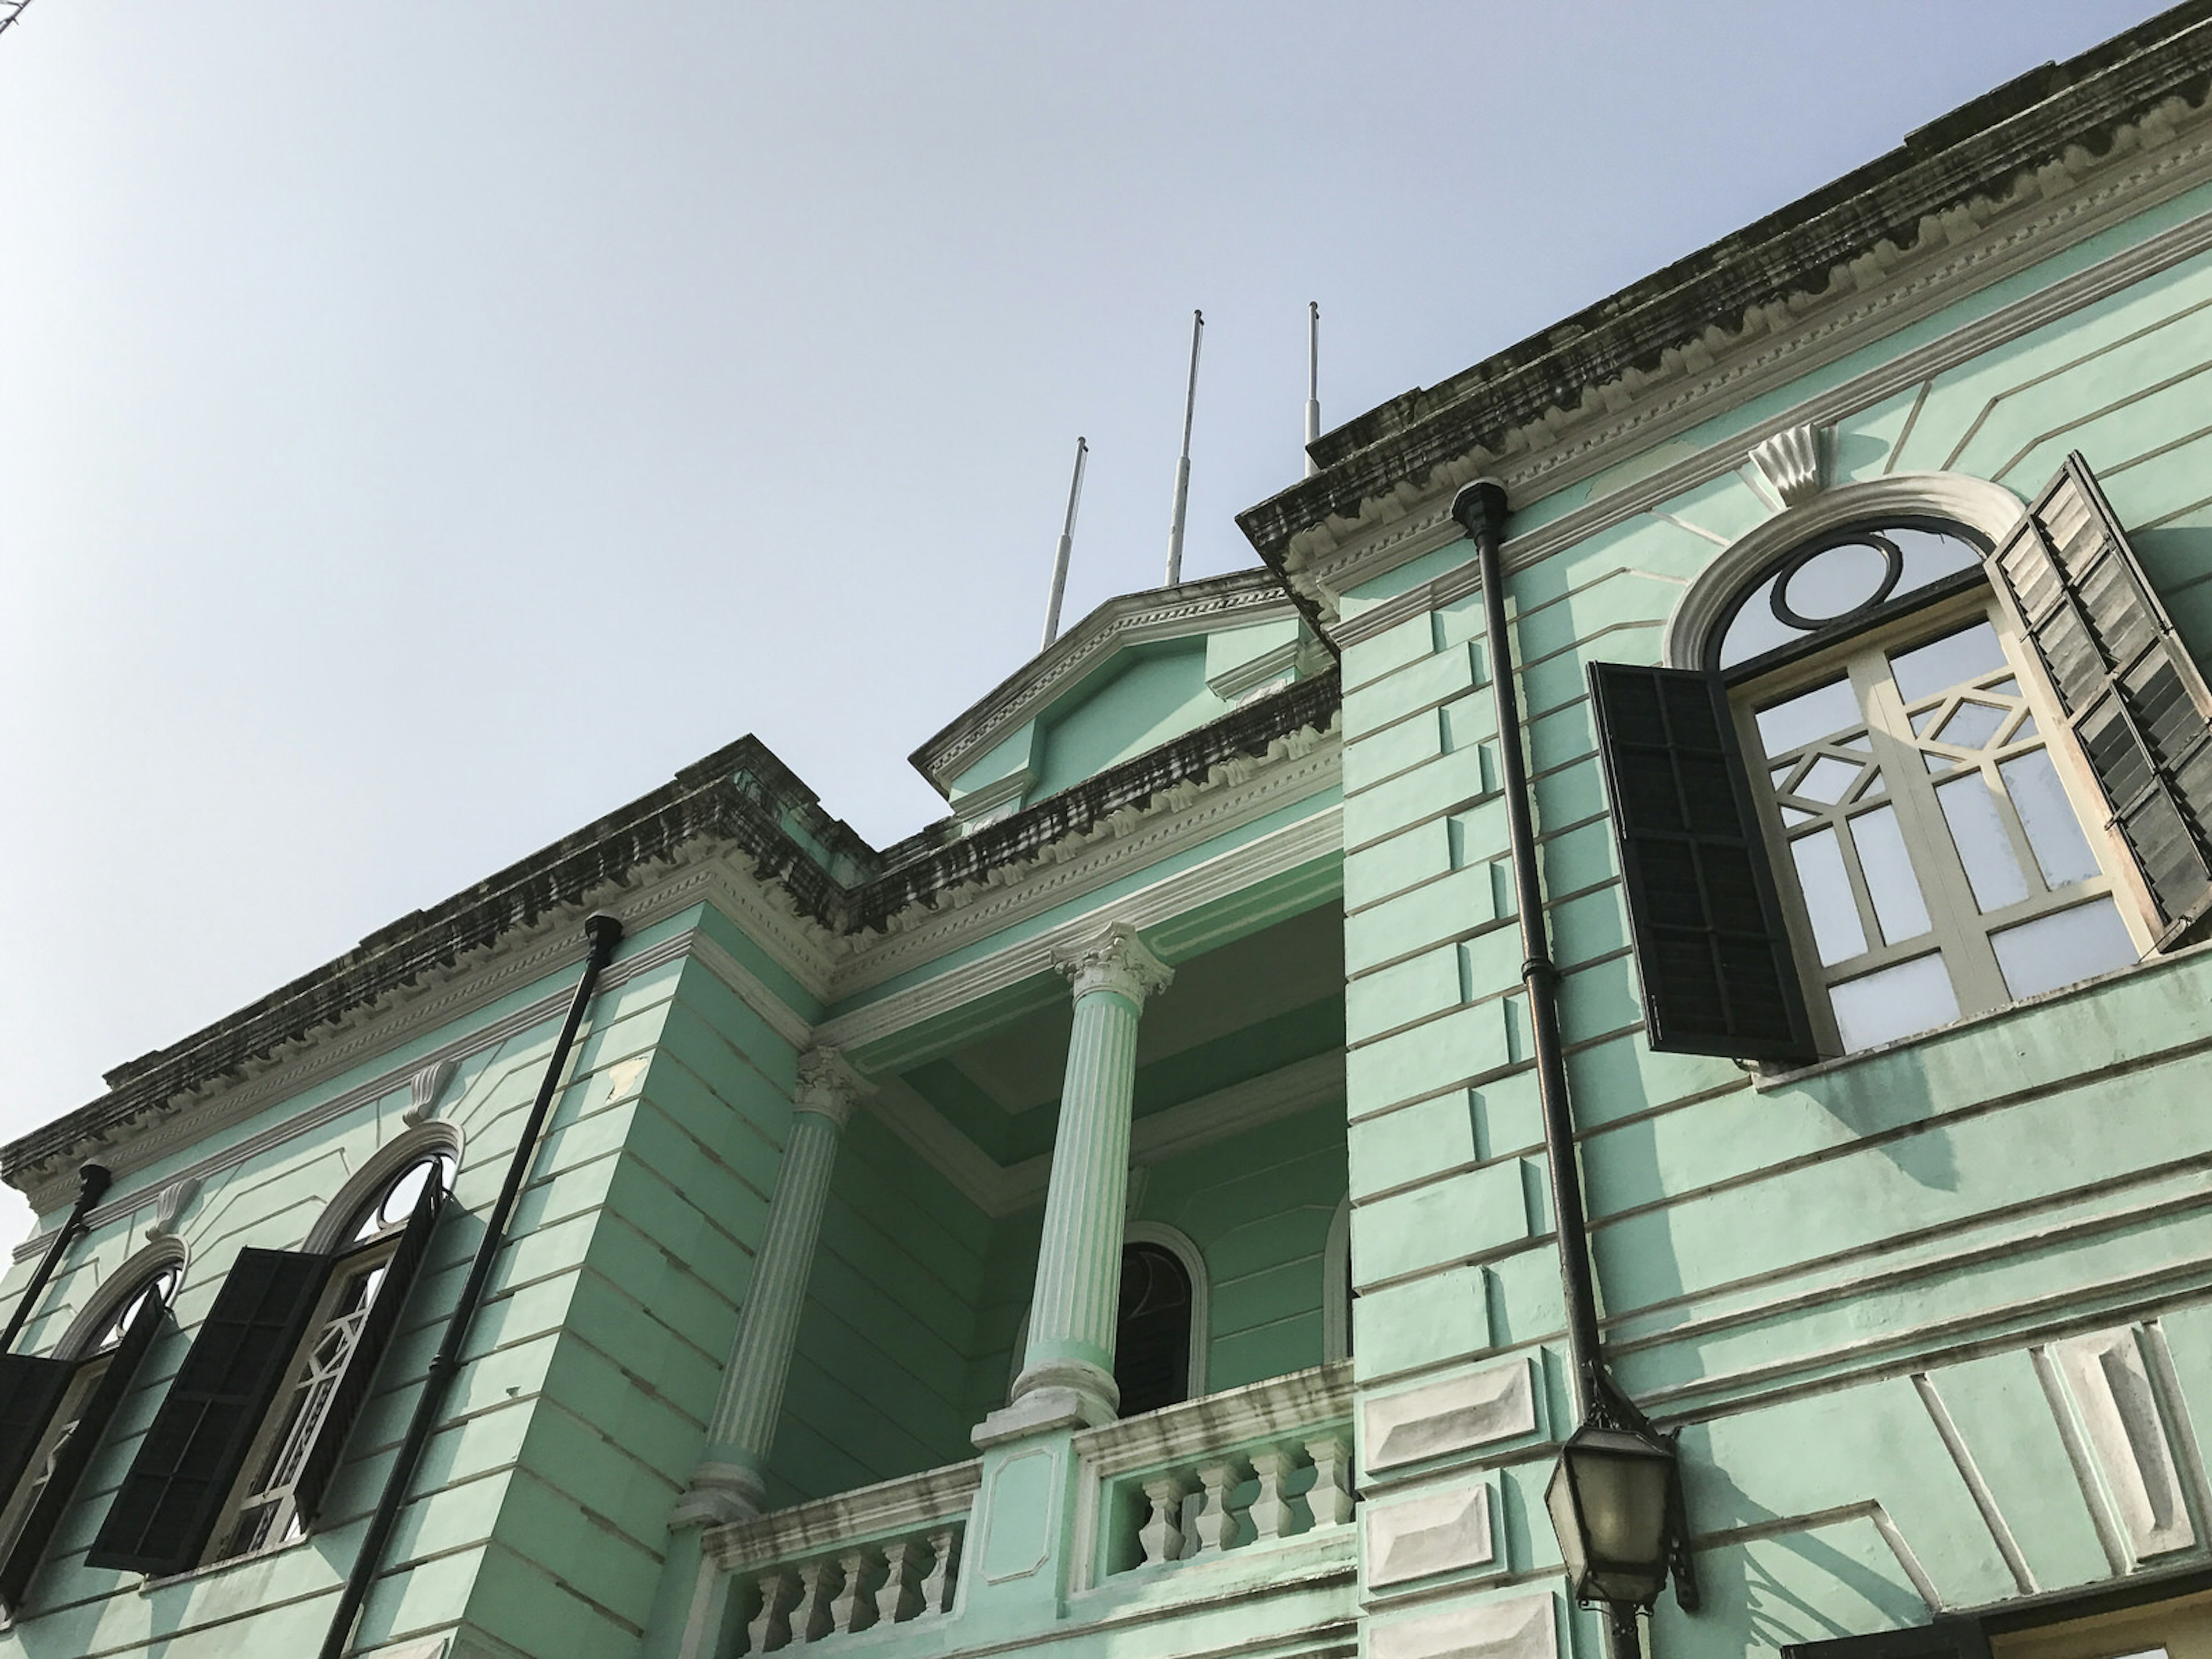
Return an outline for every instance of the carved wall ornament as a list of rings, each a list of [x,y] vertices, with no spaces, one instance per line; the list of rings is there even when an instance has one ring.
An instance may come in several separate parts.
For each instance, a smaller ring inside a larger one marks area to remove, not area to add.
[[[1752,447],[1747,455],[1786,507],[1802,505],[1826,489],[1829,482],[1829,459],[1833,449],[1830,429],[1808,422],[1778,432]]]
[[[851,1066],[835,1047],[822,1045],[808,1049],[799,1056],[797,1064],[798,1082],[793,1098],[794,1111],[814,1112],[829,1119],[842,1130],[860,1103],[877,1092],[876,1087]]]
[[[174,1180],[163,1188],[158,1196],[155,1218],[145,1231],[147,1240],[156,1243],[178,1237],[179,1220],[202,1190],[202,1182],[198,1177],[188,1175]]]
[[[1150,994],[1167,988],[1174,973],[1144,945],[1133,923],[1114,921],[1093,933],[1070,943],[1054,952],[1054,966],[1070,981],[1075,999],[1099,990],[1115,992],[1141,1007]]]
[[[410,1083],[410,1102],[402,1113],[403,1122],[413,1127],[435,1115],[440,1099],[457,1069],[457,1063],[453,1058],[443,1058],[414,1073]]]

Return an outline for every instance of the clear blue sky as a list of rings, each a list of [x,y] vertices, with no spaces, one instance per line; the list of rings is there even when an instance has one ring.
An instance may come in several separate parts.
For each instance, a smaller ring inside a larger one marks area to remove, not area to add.
[[[1205,575],[1253,562],[1231,517],[1299,476],[1304,302],[1323,307],[1325,423],[1452,372],[1891,148],[1906,131],[2045,59],[2068,55],[2150,14],[2141,0],[1984,0],[1981,3],[864,5],[473,3],[419,7],[38,0],[0,40],[0,848],[13,899],[0,963],[0,1134],[15,1135],[94,1097],[104,1068],[181,1036],[753,731],[878,844],[937,815],[905,754],[1033,650],[1074,436],[1093,444],[1067,613],[1160,580],[1191,307],[1207,311],[1187,571]]]

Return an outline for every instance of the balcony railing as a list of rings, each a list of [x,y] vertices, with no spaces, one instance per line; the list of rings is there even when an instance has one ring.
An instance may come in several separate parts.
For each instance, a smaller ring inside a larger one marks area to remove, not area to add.
[[[1352,1379],[1349,1362],[1337,1362],[1158,1411],[1078,1435],[1074,1446],[1086,1476],[1079,1510],[1078,1582],[1095,1584],[1274,1546],[1316,1534],[1340,1536],[1347,1562],[1352,1550]]]
[[[945,1615],[951,1611],[961,1553],[981,1468],[973,1462],[891,1481],[712,1530],[706,1541],[716,1564],[734,1578],[744,1626],[741,1653],[756,1655]]]

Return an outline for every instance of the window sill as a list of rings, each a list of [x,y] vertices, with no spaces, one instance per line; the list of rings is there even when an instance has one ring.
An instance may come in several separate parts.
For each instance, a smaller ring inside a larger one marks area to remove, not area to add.
[[[2027,1011],[2040,1009],[2094,992],[2100,988],[2151,971],[2169,968],[2212,951],[2212,939],[2174,951],[2152,953],[2135,963],[1972,1015],[1877,1046],[1784,1070],[1772,1070],[1754,1063],[1748,1067],[1755,1091],[1765,1092],[1828,1076],[1960,1032],[2006,1020]]]
[[[153,1594],[267,1559],[306,1546],[314,1534],[311,1532],[299,1537],[197,1566],[184,1571],[163,1577],[142,1578],[138,1589],[142,1596]]]

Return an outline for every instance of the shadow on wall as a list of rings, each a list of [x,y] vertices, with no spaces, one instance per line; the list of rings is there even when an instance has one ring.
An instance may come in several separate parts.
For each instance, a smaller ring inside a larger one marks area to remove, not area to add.
[[[1936,1112],[1920,1048],[1909,1048],[1821,1079],[1796,1096],[1820,1107],[1844,1126],[1862,1146],[1869,1143],[1904,1174],[1923,1188],[1947,1192],[1958,1190],[1960,1174],[1950,1132],[1932,1123]]]

